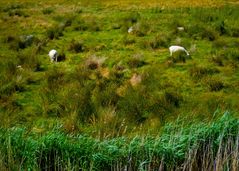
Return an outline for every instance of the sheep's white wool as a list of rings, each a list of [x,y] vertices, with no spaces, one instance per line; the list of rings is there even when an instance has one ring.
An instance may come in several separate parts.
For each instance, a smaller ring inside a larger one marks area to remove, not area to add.
[[[52,62],[56,61],[57,63],[57,60],[58,54],[56,50],[52,49],[49,53],[50,54],[48,54],[51,60],[51,62]]]
[[[133,31],[133,27],[132,26],[128,29],[128,33],[132,33]]]
[[[17,65],[16,68],[19,70],[23,70],[23,67],[21,65]]]
[[[170,55],[170,56],[174,55],[172,54],[179,51],[185,52],[188,56],[189,55],[188,51],[183,47],[174,45],[169,47]]]
[[[184,31],[184,27],[177,27],[178,31]]]

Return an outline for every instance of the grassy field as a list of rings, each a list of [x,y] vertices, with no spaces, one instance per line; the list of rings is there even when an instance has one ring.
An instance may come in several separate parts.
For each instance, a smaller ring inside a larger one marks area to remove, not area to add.
[[[85,1],[74,1],[58,0],[40,1],[26,0],[22,1],[10,0],[0,2],[0,129],[1,144],[9,149],[0,148],[0,164],[1,170],[16,170],[20,168],[34,170],[42,169],[69,170],[120,170],[124,167],[129,170],[181,169],[200,168],[210,169],[221,166],[225,169],[239,169],[236,161],[238,157],[239,77],[239,6],[237,1],[209,0],[187,0],[177,1],[173,0],[161,1],[152,0],[145,2],[141,0],[133,1],[120,0],[116,1]],[[181,45],[189,51],[190,56],[178,53],[170,57],[168,49],[169,45]],[[59,52],[59,62],[51,63],[47,53],[53,48]],[[22,142],[23,151],[18,151],[19,146],[13,141]],[[69,155],[73,149],[79,150],[72,159]],[[56,144],[56,149],[52,149],[55,144],[55,140],[63,142],[63,146]],[[89,152],[80,152],[81,143]],[[227,129],[217,125],[221,124],[230,123]],[[34,160],[27,159],[25,153],[33,156]],[[196,155],[201,150],[200,159],[189,155]],[[98,149],[96,154],[88,153],[93,149]],[[128,30],[132,26],[134,31],[129,35]],[[169,124],[173,132],[168,132]],[[208,149],[211,153],[205,156]],[[227,157],[226,152],[233,154]],[[130,144],[135,144],[132,150]]]

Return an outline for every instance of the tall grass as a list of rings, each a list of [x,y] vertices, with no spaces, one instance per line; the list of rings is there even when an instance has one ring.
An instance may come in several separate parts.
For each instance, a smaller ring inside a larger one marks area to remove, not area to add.
[[[199,122],[192,123],[188,125],[180,122],[164,125],[169,121],[181,116],[191,117],[208,119],[213,117],[211,113],[218,108],[225,110],[229,109],[238,113],[238,86],[239,42],[237,38],[239,34],[238,7],[230,6],[206,8],[171,8],[158,6],[154,9],[139,9],[134,7],[122,9],[92,5],[89,1],[85,7],[84,0],[74,8],[64,0],[53,9],[49,3],[43,4],[43,8],[35,7],[33,3],[9,5],[0,7],[0,21],[5,23],[1,25],[0,68],[0,124],[2,128],[0,132],[0,170],[181,170],[210,170],[223,168],[225,170],[237,170],[238,164],[238,120],[225,114],[221,119],[206,124]],[[183,46],[190,51],[191,59],[182,54],[176,54],[169,59],[168,46],[175,44]],[[58,63],[49,63],[48,51],[54,47],[60,54]],[[164,130],[157,136],[147,135],[135,137],[131,135],[158,132],[160,128]],[[52,128],[52,123],[60,123],[60,128]],[[41,126],[41,119],[50,124]],[[23,123],[27,127],[34,127],[32,131],[28,128],[22,128]],[[134,30],[132,34],[127,34],[130,27]],[[41,129],[45,130],[49,128],[51,131],[43,133]],[[169,67],[165,66],[165,60]]]
[[[173,123],[168,123],[158,136],[154,136],[146,135],[142,137],[138,136],[130,138],[119,137],[101,140],[84,135],[72,135],[66,134],[58,129],[54,129],[43,134],[38,134],[35,132],[28,131],[24,128],[19,128],[15,127],[8,129],[0,129],[0,140],[1,146],[0,150],[1,156],[0,161],[1,165],[1,169],[6,168],[13,170],[25,169],[61,170],[152,170],[235,170],[239,169],[238,161],[239,153],[238,145],[239,141],[239,120],[233,117],[226,111],[223,116],[214,121],[207,123],[196,123],[192,122],[186,124],[181,118]]]

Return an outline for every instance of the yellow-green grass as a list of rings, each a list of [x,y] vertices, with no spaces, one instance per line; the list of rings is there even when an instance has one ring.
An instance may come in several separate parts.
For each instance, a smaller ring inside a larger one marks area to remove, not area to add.
[[[9,1],[0,3],[0,24],[1,38],[0,56],[4,66],[1,70],[2,79],[1,84],[1,106],[2,125],[6,127],[13,126],[17,124],[25,124],[32,128],[34,123],[41,128],[41,119],[50,124],[56,122],[63,124],[63,129],[70,132],[77,131],[91,133],[95,136],[99,132],[108,136],[116,136],[120,131],[120,134],[137,134],[142,127],[142,133],[149,130],[156,131],[167,122],[182,116],[210,120],[215,110],[231,110],[237,115],[239,108],[237,102],[238,96],[238,37],[237,4],[229,5],[227,1],[211,1],[207,0],[199,1],[115,1],[69,1],[61,0],[56,2],[52,0],[46,1],[29,1]],[[179,44],[192,51],[191,59],[186,59],[185,63],[177,59],[172,60],[169,56],[168,47],[173,44]],[[51,64],[48,55],[48,51],[54,48],[66,55],[66,60],[55,64]],[[21,36],[33,34],[37,40],[29,47],[21,49],[18,40]],[[86,67],[91,64],[97,63],[98,58],[105,58],[104,62],[97,70],[91,70]],[[142,81],[139,85],[131,86],[131,80],[136,73],[142,77]],[[129,35],[126,30],[132,25],[138,25],[138,30],[135,34]],[[74,47],[78,42],[85,48],[80,52],[75,52]],[[178,26],[183,26],[186,30],[181,33],[176,31]],[[22,65],[23,70],[13,69],[18,65]],[[85,104],[89,109],[83,109]],[[122,71],[115,68],[122,67]],[[196,44],[196,50],[192,49]],[[50,38],[53,33],[54,39]]]

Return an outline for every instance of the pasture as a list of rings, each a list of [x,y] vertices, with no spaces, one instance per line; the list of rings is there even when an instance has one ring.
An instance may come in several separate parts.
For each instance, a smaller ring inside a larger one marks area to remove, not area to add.
[[[21,1],[11,0],[7,1],[3,0],[0,4],[0,130],[0,170],[39,169],[48,170],[115,170],[165,170],[216,169],[238,169],[238,150],[239,84],[239,6],[237,1],[209,0],[156,1],[150,0],[146,2],[142,0],[132,1],[121,0],[115,1],[58,0],[40,1],[27,0]],[[171,56],[169,50],[170,45],[178,45],[183,47],[190,53],[175,53]],[[57,62],[52,62],[47,53],[54,48],[58,53]],[[72,151],[76,152],[71,158]],[[35,159],[30,159],[28,155]]]

